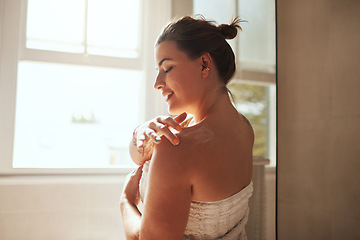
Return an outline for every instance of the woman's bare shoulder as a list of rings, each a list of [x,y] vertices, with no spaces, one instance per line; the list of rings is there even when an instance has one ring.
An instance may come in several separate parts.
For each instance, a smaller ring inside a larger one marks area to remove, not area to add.
[[[175,177],[173,174],[181,172],[184,177],[187,175],[189,168],[187,164],[191,158],[193,154],[192,153],[191,145],[187,143],[185,139],[182,139],[181,134],[179,134],[180,143],[178,145],[174,145],[166,138],[162,136],[161,143],[157,144],[154,150],[151,161],[151,165],[159,171],[171,176],[172,178]]]

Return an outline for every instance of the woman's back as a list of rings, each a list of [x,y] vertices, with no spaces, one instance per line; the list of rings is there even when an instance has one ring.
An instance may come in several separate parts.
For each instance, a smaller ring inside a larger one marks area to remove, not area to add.
[[[186,162],[191,173],[192,191],[192,201],[216,201],[224,199],[238,192],[245,187],[250,184],[252,176],[252,151],[254,136],[252,128],[247,119],[240,114],[234,109],[230,107],[230,110],[222,109],[218,112],[211,115],[197,125],[182,129],[179,135],[182,143],[177,147],[181,147],[184,151],[189,153]]]
[[[176,165],[180,164],[183,171],[176,171],[165,179],[167,185],[171,186],[173,181],[177,183],[179,178],[185,175],[189,178],[189,186],[191,186],[191,201],[188,218],[184,235],[185,239],[246,239],[245,226],[248,216],[248,200],[252,194],[253,189],[251,184],[253,131],[246,118],[234,111],[221,111],[222,115],[218,112],[193,126],[183,128],[179,134],[181,144],[173,148],[174,159],[169,155],[165,161]],[[140,186],[140,191],[143,200],[147,183],[149,162],[145,166]],[[227,120],[218,120],[219,115]],[[171,163],[175,160],[179,163]]]

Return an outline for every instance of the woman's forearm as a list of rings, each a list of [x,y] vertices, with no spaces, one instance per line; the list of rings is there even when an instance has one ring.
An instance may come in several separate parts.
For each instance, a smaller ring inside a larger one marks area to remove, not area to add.
[[[127,240],[138,240],[139,238],[140,227],[141,219],[141,214],[136,205],[129,203],[126,199],[122,199],[120,203],[120,207],[122,216],[123,223],[126,237]]]

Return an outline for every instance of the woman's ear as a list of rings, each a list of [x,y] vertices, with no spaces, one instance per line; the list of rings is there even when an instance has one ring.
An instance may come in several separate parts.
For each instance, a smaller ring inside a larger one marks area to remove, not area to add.
[[[200,59],[201,59],[201,63],[202,67],[201,76],[204,78],[208,77],[212,68],[213,68],[213,64],[211,56],[209,53],[206,53],[202,55]]]

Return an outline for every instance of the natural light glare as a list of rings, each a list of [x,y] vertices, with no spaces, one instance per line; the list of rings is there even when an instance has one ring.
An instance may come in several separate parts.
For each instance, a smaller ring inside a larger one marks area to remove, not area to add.
[[[26,48],[66,52],[90,54],[95,55],[134,58],[139,56],[139,48],[141,11],[140,0],[133,0],[131,1],[123,0],[28,0]]]
[[[27,25],[27,41],[26,46],[29,48],[50,50],[70,52],[83,52],[84,48],[83,44],[84,40],[85,6],[85,0],[58,0],[54,1],[44,0],[28,0]]]
[[[238,40],[239,45],[238,54],[238,59],[241,63],[241,68],[249,70],[275,73],[275,8],[274,0],[238,0],[238,13],[241,19],[246,19],[247,23],[242,24],[243,30],[239,35]]]
[[[194,0],[193,3],[193,10],[195,14],[199,14],[203,15],[206,19],[211,20],[217,21],[218,24],[229,23],[231,20],[236,14],[236,2],[233,0],[224,0],[220,1],[214,0]],[[220,8],[223,11],[219,11]]]
[[[222,1],[214,0],[193,0],[193,11],[195,15],[198,14],[203,15],[207,20],[216,21],[217,24],[228,24],[236,15],[236,2],[233,0],[220,0]],[[236,48],[236,43],[234,39],[230,40],[227,40],[231,47],[235,50]],[[221,9],[221,11],[218,10]]]
[[[44,63],[28,62],[20,62],[18,74],[17,103],[15,134],[14,167],[31,168],[41,167],[60,168],[127,166],[131,163],[128,152],[129,137],[132,136],[132,131],[139,122],[139,101],[141,72],[135,71]]]
[[[126,0],[88,0],[88,38],[87,40],[88,46],[87,50],[89,54],[95,54],[115,56],[137,57],[137,53],[139,46],[139,26],[140,4],[139,0],[134,0],[130,1]]]

